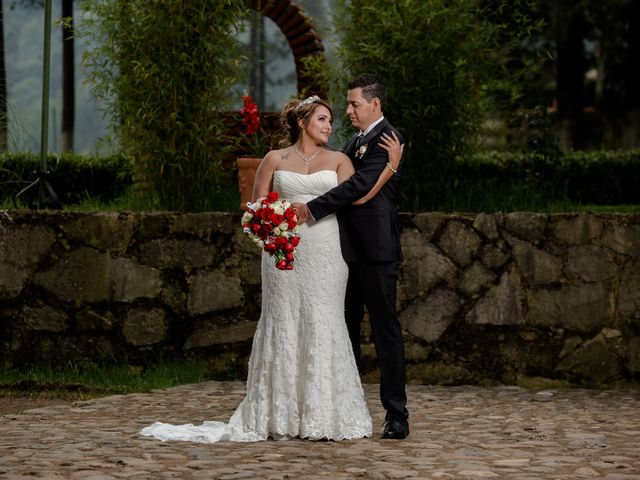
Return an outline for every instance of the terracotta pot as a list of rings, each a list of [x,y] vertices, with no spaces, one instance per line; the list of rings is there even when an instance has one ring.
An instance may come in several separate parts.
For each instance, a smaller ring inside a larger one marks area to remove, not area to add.
[[[244,211],[246,208],[246,203],[251,200],[256,171],[262,159],[260,158],[249,158],[245,157],[237,159],[238,173],[238,186],[241,200],[240,207]]]

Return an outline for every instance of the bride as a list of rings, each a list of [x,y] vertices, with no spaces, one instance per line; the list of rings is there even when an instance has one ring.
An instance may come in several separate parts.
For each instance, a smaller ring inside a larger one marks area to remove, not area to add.
[[[262,310],[252,344],[245,397],[227,423],[209,421],[199,425],[173,425],[157,422],[141,431],[142,435],[164,440],[178,440],[208,443],[224,440],[240,442],[290,438],[340,440],[372,436],[372,422],[367,408],[344,317],[344,305],[348,268],[341,255],[338,224],[335,214],[316,222],[309,221],[300,226],[295,265],[292,271],[278,270],[269,254],[262,254]],[[291,146],[269,152],[258,167],[254,185],[253,200],[274,190],[291,202],[305,203],[329,190],[353,175],[354,169],[349,158],[342,153],[325,148],[332,130],[332,108],[316,95],[303,100],[293,100],[285,106],[282,116]],[[398,165],[403,150],[397,139],[386,136],[380,146],[388,151],[393,169],[385,169],[373,189],[356,203],[364,203],[376,194]]]

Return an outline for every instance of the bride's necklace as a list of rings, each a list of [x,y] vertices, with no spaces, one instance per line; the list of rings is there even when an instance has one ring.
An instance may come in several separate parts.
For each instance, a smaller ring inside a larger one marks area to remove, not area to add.
[[[308,167],[309,162],[315,158],[320,152],[321,148],[319,148],[316,152],[311,155],[307,157],[305,156],[294,146],[294,149],[297,154],[303,161],[306,167],[307,165]]]

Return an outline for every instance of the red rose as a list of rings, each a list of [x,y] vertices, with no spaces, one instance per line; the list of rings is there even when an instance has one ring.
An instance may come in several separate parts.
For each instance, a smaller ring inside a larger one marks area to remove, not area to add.
[[[273,215],[274,211],[270,208],[268,207],[264,207],[266,208],[261,209],[261,218],[266,221],[269,221],[269,218]]]
[[[278,200],[279,196],[278,192],[269,192],[266,196],[266,200],[270,203],[272,203]]]
[[[284,216],[287,220],[288,221],[293,221],[297,219],[297,217],[296,213],[294,209],[288,208],[290,209],[285,210],[284,215]]]
[[[293,262],[294,261],[294,257],[292,253],[288,253],[285,255],[285,259],[289,262]]]
[[[299,243],[300,239],[300,237],[296,237],[298,236],[291,238],[291,244],[295,247],[297,247]]]
[[[260,228],[259,233],[257,233],[260,238],[264,240],[265,239],[271,234],[271,229],[269,225],[262,225]]]
[[[264,250],[270,253],[275,252],[277,248],[276,244],[274,243],[265,243],[264,248]]]
[[[281,270],[283,270],[287,269],[287,263],[285,259],[281,260],[276,263],[276,267]]]
[[[291,263],[287,263],[285,269],[288,270],[293,270],[293,264]]]

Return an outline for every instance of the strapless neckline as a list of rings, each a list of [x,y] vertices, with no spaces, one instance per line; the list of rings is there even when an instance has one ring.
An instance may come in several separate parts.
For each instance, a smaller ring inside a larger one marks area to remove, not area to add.
[[[337,171],[331,170],[326,169],[324,170],[320,170],[315,172],[309,173],[303,173],[291,171],[283,170],[275,170],[274,174],[275,173],[285,173],[302,176],[312,176],[317,174],[326,172],[333,173],[337,175]]]

